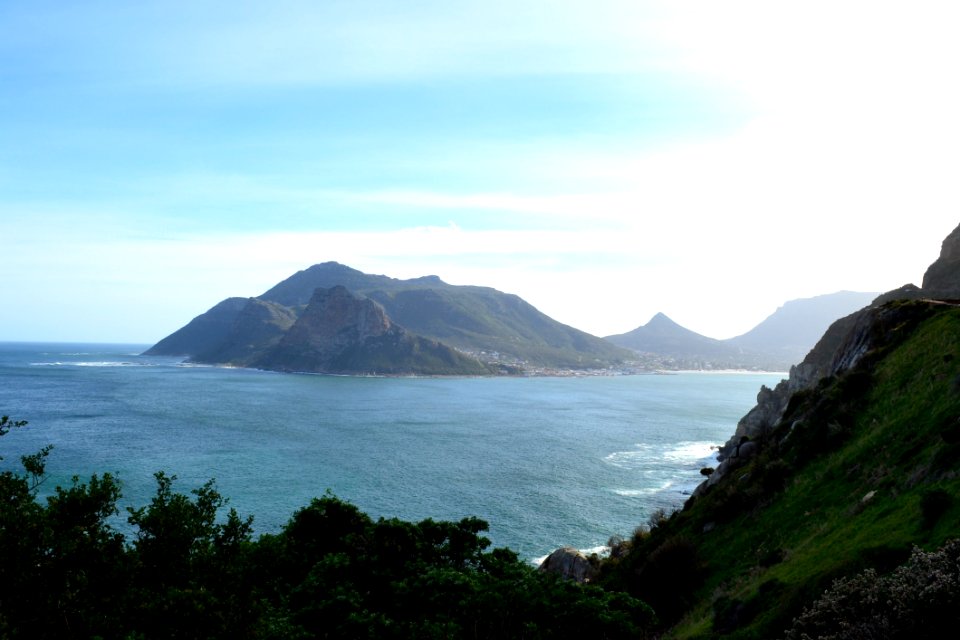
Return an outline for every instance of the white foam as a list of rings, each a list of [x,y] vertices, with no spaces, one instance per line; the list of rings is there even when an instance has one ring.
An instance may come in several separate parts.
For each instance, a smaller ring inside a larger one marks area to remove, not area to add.
[[[55,361],[53,362],[32,362],[29,366],[44,366],[59,367],[63,366],[76,367],[142,367],[156,366],[152,364],[123,361],[90,361],[68,362]]]
[[[665,451],[663,455],[664,459],[676,462],[694,462],[709,458],[715,454],[716,446],[713,442],[698,441],[696,442],[681,442],[672,448]]]
[[[72,365],[82,367],[117,367],[140,366],[148,366],[142,364],[130,362],[104,361],[90,361],[88,362],[79,362],[71,363]]]
[[[640,468],[649,463],[653,454],[652,447],[646,444],[638,444],[636,450],[614,452],[604,457],[604,461],[616,467],[626,469],[633,469]]]
[[[613,492],[618,495],[626,497],[636,497],[653,495],[659,493],[668,489],[674,485],[673,481],[667,481],[659,486],[640,489],[614,489]]]

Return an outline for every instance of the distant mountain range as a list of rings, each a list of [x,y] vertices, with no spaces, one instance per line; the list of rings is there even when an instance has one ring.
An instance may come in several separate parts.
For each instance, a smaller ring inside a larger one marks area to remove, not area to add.
[[[632,352],[551,319],[520,298],[486,287],[449,285],[435,276],[404,280],[367,274],[332,261],[300,271],[256,298],[228,298],[147,350],[147,355],[181,355],[198,362],[288,371],[363,374],[475,375],[563,369],[597,369],[623,364],[635,358]]]
[[[648,323],[627,333],[606,337],[608,341],[636,352],[641,361],[648,366],[667,369],[745,369],[784,370],[801,361],[833,322],[870,304],[878,294],[842,291],[837,293],[789,301],[753,329],[743,335],[724,340],[710,338],[684,328],[661,313],[656,314]]]
[[[449,285],[435,275],[406,280],[367,274],[335,262],[325,262],[295,273],[256,298],[227,298],[148,350],[147,355],[179,355],[195,362],[288,371],[356,374],[472,375],[557,373],[561,371],[617,368],[621,371],[695,369],[785,370],[802,359],[834,320],[868,305],[876,294],[844,292],[788,302],[747,334],[720,341],[683,328],[661,313],[631,332],[601,339],[553,320],[517,296],[486,287]]]

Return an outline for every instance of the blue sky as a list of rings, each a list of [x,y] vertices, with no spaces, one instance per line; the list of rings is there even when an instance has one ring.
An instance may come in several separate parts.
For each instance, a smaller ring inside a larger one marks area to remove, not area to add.
[[[960,222],[958,92],[955,77],[957,13],[948,3],[832,3],[580,1],[390,2],[55,2],[7,0],[0,7],[0,234],[4,242],[2,340],[156,341],[225,297],[257,295],[295,271],[328,259],[399,278],[435,274],[452,283],[491,286],[520,295],[556,319],[599,335],[628,331],[661,311],[693,330],[721,339],[747,331],[787,300],[841,290],[880,291],[920,280],[944,236]]]

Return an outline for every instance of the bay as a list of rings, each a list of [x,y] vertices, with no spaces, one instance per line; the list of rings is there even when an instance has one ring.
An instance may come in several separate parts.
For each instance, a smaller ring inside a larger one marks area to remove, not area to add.
[[[123,482],[123,505],[146,505],[155,490],[154,471],[177,475],[175,488],[186,493],[211,478],[241,515],[253,515],[257,533],[277,532],[296,509],[328,490],[376,517],[455,519],[474,515],[490,522],[489,536],[496,546],[508,546],[532,561],[565,544],[588,550],[604,545],[612,534],[628,536],[657,509],[676,509],[702,478],[698,470],[713,463],[714,448],[730,437],[739,418],[753,406],[761,385],[774,386],[783,374],[705,373],[595,377],[475,378],[385,378],[299,375],[188,365],[175,358],[139,356],[148,345],[37,344],[0,343],[0,413],[30,423],[0,439],[1,468],[12,468],[21,455],[53,443],[44,492],[95,473],[112,472]]]

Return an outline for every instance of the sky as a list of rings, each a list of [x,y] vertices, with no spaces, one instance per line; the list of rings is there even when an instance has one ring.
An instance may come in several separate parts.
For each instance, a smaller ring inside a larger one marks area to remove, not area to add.
[[[712,338],[728,338],[748,331],[788,300],[847,290],[881,292],[921,279],[947,234],[960,223],[960,84],[958,78],[960,5],[950,2],[539,0],[137,1],[3,0],[0,4],[0,288],[0,341],[156,342],[228,296],[256,296],[300,269],[328,260],[401,279],[436,274],[449,283],[488,286],[518,295],[557,320],[600,336],[630,331],[661,311],[682,325]]]

